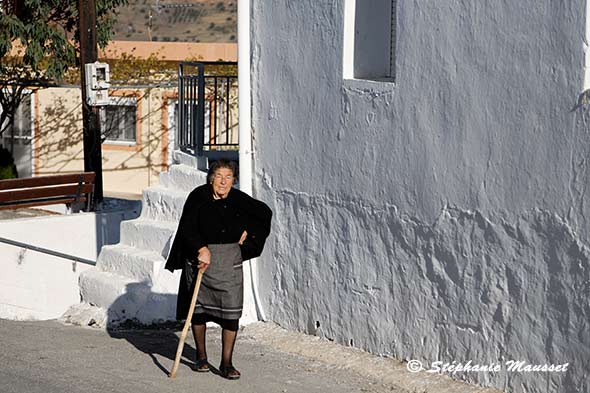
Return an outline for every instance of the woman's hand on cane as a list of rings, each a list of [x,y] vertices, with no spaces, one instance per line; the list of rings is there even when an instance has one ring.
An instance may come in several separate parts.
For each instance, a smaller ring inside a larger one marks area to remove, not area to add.
[[[204,272],[208,267],[210,265],[211,259],[211,254],[208,248],[206,246],[199,249],[198,258],[198,268]]]

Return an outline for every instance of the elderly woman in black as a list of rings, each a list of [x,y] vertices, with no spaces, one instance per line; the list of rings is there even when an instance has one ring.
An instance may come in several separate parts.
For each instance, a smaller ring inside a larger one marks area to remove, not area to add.
[[[240,378],[240,372],[232,365],[232,356],[243,305],[243,285],[242,262],[260,255],[269,232],[272,213],[267,205],[232,187],[237,173],[237,168],[234,162],[220,159],[212,164],[209,171],[207,184],[197,187],[190,193],[184,206],[179,225],[166,265],[167,270],[183,269],[180,281],[176,315],[179,320],[186,318],[198,268],[204,271],[203,277],[194,313],[191,320],[193,333],[197,348],[196,371],[209,371],[206,348],[206,322],[212,321],[222,326],[222,357],[219,369],[221,376],[230,379]]]

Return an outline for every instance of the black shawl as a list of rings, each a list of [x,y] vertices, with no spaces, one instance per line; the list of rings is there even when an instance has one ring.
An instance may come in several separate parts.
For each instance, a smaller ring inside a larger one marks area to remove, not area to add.
[[[199,248],[207,245],[206,240],[207,236],[198,228],[199,216],[203,214],[213,200],[213,189],[209,183],[196,188],[190,192],[184,205],[176,234],[166,262],[165,268],[171,271],[178,269],[183,269],[183,273],[180,281],[177,306],[177,319],[181,320],[186,318],[190,299],[184,276],[184,266],[186,258],[196,262]],[[266,204],[233,187],[227,197],[227,202],[239,211],[248,234],[246,239],[240,247],[243,260],[247,260],[261,255],[266,239],[270,233],[272,212]]]

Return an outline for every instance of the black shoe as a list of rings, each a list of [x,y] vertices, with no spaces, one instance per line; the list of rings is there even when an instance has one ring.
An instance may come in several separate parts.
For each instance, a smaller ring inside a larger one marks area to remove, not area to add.
[[[209,372],[210,370],[209,364],[207,359],[206,358],[204,359],[197,359],[193,370],[199,372]]]
[[[227,379],[233,380],[238,379],[239,379],[241,375],[239,371],[233,367],[233,365],[226,366],[220,365],[219,370],[221,376]]]

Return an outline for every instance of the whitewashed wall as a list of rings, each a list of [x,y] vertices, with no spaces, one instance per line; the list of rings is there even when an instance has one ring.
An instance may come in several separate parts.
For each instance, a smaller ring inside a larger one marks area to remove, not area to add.
[[[0,242],[0,318],[20,320],[46,320],[60,317],[72,304],[80,302],[80,290],[78,284],[79,275],[93,266]],[[59,216],[50,216],[0,221],[0,237],[63,253],[90,260],[96,261],[100,249],[103,245],[119,243],[120,221],[137,217],[140,209],[136,211],[115,211],[100,213],[82,213]]]
[[[588,392],[590,363],[590,270],[588,243],[590,211],[586,191],[589,180],[590,128],[587,107],[577,105],[583,77],[584,0],[563,2],[530,0],[506,2],[399,0],[395,84],[342,80],[343,1],[252,1],[253,117],[257,196],[270,203],[275,213],[273,231],[260,266],[261,293],[271,319],[287,327],[321,335],[377,353],[408,359],[488,363],[513,359],[535,363],[570,363],[567,374],[509,373],[467,373],[459,378],[516,392]]]

